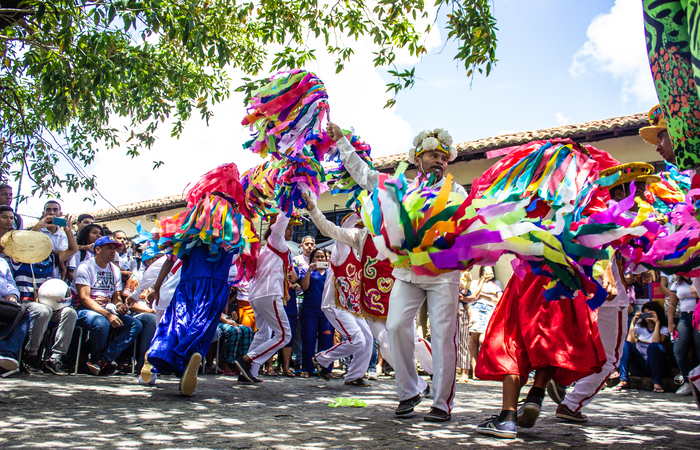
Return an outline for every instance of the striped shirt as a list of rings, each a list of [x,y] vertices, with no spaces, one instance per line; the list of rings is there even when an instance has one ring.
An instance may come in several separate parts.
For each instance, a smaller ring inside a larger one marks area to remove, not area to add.
[[[14,275],[15,282],[20,293],[21,300],[33,300],[34,296],[34,282],[35,280],[37,289],[47,280],[54,278],[54,270],[58,267],[56,254],[52,254],[42,262],[32,264],[12,262],[12,268]]]

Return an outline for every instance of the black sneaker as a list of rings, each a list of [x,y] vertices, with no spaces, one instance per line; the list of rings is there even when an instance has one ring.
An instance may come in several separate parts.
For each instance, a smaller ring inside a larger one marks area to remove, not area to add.
[[[406,400],[401,401],[395,411],[395,414],[399,416],[410,414],[414,411],[414,407],[418,405],[421,401],[421,397],[419,393],[418,395]]]
[[[329,375],[330,371],[325,367],[324,367],[317,361],[315,357],[312,360],[312,361],[317,371],[318,375],[318,376],[327,381],[330,381],[330,377]]]
[[[251,372],[251,363],[246,361],[242,357],[235,360],[235,364],[240,371],[242,376],[246,378],[250,382],[254,382],[254,377]]]
[[[238,377],[237,381],[240,383],[251,383],[254,381],[248,380],[244,375],[240,374],[242,375],[238,375]]]
[[[562,402],[566,395],[566,387],[560,384],[553,380],[551,380],[546,389],[547,393],[552,400],[559,405]]]
[[[100,359],[99,363],[101,364],[101,375],[106,375],[104,376],[115,374],[118,370],[118,366],[112,362],[109,361],[103,358],[104,359]]]
[[[55,375],[68,375],[68,372],[62,362],[58,359],[54,359],[52,358],[45,364],[45,368],[51,373]]]
[[[431,393],[431,388],[429,384],[428,384],[423,392],[420,394],[422,398],[432,398]]]
[[[345,385],[349,385],[361,387],[371,387],[372,385],[371,383],[366,381],[362,378],[358,378],[358,379],[351,381],[347,382],[349,381],[344,382]]]
[[[32,356],[28,356],[24,358],[23,365],[25,370],[30,373],[43,373],[43,366],[41,358],[37,355]]]
[[[424,420],[428,422],[445,422],[451,420],[451,414],[438,408],[431,407],[429,413],[424,416]]]
[[[534,402],[530,402],[526,401],[517,411],[517,417],[516,426],[523,428],[533,428],[540,414],[541,410],[541,406]]]

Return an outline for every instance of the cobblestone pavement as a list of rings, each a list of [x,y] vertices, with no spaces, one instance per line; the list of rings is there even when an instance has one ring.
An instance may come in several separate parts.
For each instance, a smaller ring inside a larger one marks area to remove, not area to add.
[[[478,381],[458,385],[453,421],[443,424],[423,422],[422,416],[429,408],[429,400],[424,400],[412,416],[400,420],[393,415],[396,400],[393,379],[378,380],[371,388],[347,387],[339,380],[324,382],[318,379],[265,378],[265,383],[253,386],[240,384],[232,377],[208,375],[201,377],[195,398],[178,397],[178,379],[166,376],[153,388],[138,385],[132,376],[95,377],[84,375],[61,377],[46,375],[22,376],[0,380],[0,448],[113,448],[124,449],[147,448],[310,449],[387,449],[476,447],[581,448],[613,447],[620,448],[644,446],[697,449],[700,445],[700,412],[691,397],[645,392],[615,393],[605,389],[587,409],[589,423],[574,425],[558,421],[554,416],[555,404],[546,398],[542,415],[535,428],[520,431],[517,440],[501,440],[476,434],[475,424],[500,410],[500,383]],[[341,407],[332,409],[327,405],[338,396],[365,399],[367,408]]]

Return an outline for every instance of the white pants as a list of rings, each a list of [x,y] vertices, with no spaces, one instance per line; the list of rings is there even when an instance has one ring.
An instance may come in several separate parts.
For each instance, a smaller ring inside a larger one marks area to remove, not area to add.
[[[377,341],[382,356],[393,368],[393,361],[391,354],[388,333],[385,322],[381,321],[367,320],[368,324],[376,341]],[[432,351],[430,342],[420,337],[415,326],[414,327],[415,356],[422,368],[432,376],[433,370]],[[428,386],[422,378],[419,378],[421,387],[419,386],[421,392]]]
[[[623,308],[602,306],[597,311],[597,323],[602,344],[606,353],[606,361],[600,372],[588,376],[577,381],[573,392],[567,394],[562,402],[573,412],[577,412],[590,403],[593,398],[602,388],[610,375],[616,368],[622,355],[623,345],[627,335],[627,310]]]
[[[247,354],[252,359],[251,371],[252,375],[257,377],[261,364],[263,364],[279,350],[291,341],[291,331],[282,298],[277,296],[265,296],[254,299],[250,299],[250,304],[254,312],[257,331],[252,341]],[[274,337],[271,336],[274,331]]]
[[[419,377],[415,369],[415,353],[416,349],[414,320],[423,302],[427,299],[431,330],[434,400],[432,406],[450,413],[453,405],[455,391],[457,343],[458,284],[445,283],[435,284],[415,284],[396,279],[390,296],[387,323],[391,354],[394,364],[398,396],[400,401],[410,399],[421,392]]]
[[[327,307],[323,306],[322,310],[334,329],[340,333],[345,340],[329,349],[318,353],[315,357],[322,367],[326,367],[336,360],[352,355],[353,359],[344,380],[349,382],[363,377],[367,371],[373,350],[373,340],[372,333],[365,319],[354,315],[343,309],[336,307]]]

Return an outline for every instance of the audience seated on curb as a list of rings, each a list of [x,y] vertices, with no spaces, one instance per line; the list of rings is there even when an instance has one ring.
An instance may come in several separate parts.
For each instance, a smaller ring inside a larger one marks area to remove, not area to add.
[[[670,365],[664,349],[663,345],[669,338],[669,332],[667,327],[662,324],[665,319],[661,305],[651,300],[643,305],[641,311],[635,313],[624,347],[622,356],[619,364],[620,382],[613,390],[620,391],[626,389],[629,376],[653,376],[654,392],[663,393],[662,378],[670,371]]]
[[[95,257],[85,261],[77,267],[73,283],[71,287],[78,315],[78,325],[90,331],[90,341],[91,357],[88,363],[88,370],[94,375],[107,375],[115,372],[117,368],[114,361],[136,338],[142,331],[142,323],[128,314],[130,308],[121,300],[121,274],[117,266],[113,264],[119,244],[112,236],[105,236],[95,242]],[[116,335],[111,343],[107,343],[111,327]]]
[[[66,225],[61,232],[66,239],[68,245],[66,249],[52,252],[44,261],[34,264],[23,263],[12,261],[12,267],[15,281],[20,293],[20,299],[28,304],[28,309],[31,319],[29,334],[29,341],[25,349],[24,360],[24,368],[31,373],[43,372],[44,362],[38,352],[50,322],[58,323],[56,337],[46,369],[55,374],[65,374],[63,359],[70,345],[77,319],[76,312],[71,308],[65,308],[55,311],[50,307],[38,302],[38,292],[35,292],[35,285],[37,290],[48,280],[58,278],[56,274],[60,262],[65,263],[77,250],[77,244],[70,226]],[[70,215],[66,220],[70,223]]]
[[[234,365],[236,360],[246,354],[249,348],[253,338],[253,330],[249,327],[237,323],[235,319],[236,314],[235,310],[230,317],[226,312],[222,315],[218,326],[220,333],[220,346],[222,346],[221,355],[223,356],[219,365],[225,375],[235,375],[231,369],[230,365]]]
[[[29,313],[25,312],[17,325],[12,329],[14,322],[10,323],[0,323],[0,377],[5,378],[19,371],[19,363],[21,348],[26,338],[29,328]],[[0,258],[0,298],[7,301],[15,303],[19,303],[19,292],[16,286],[11,273],[10,267],[4,259]]]

